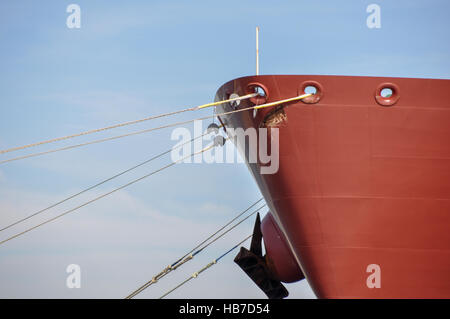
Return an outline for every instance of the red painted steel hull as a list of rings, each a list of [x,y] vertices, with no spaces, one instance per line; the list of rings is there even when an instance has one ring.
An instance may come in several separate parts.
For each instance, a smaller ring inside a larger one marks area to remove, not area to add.
[[[260,164],[247,164],[310,285],[319,298],[450,298],[450,80],[337,76],[282,75],[243,77],[226,83],[218,90],[216,99],[223,99],[234,93],[241,95],[251,92],[248,83],[257,83],[267,90],[267,103],[292,97],[303,93],[303,86],[314,80],[320,91],[321,99],[316,103],[293,102],[284,106],[285,119],[273,126],[279,128],[279,141],[280,165],[277,174],[260,175]],[[254,118],[252,110],[219,117],[226,127],[259,128],[273,108],[260,109]],[[367,267],[370,263],[380,265],[381,288],[369,288],[366,283],[368,276]],[[376,93],[384,82],[394,89],[394,97],[379,101],[392,106],[382,106],[377,102]],[[230,111],[234,107],[228,104],[220,107],[216,112]],[[255,105],[249,100],[241,102],[237,109]]]

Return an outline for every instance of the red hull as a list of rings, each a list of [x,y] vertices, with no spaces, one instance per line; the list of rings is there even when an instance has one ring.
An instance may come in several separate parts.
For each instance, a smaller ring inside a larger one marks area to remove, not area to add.
[[[233,93],[241,95],[251,92],[251,83],[256,83],[266,90],[268,103],[302,94],[304,86],[313,83],[319,90],[320,101],[310,104],[299,101],[283,105],[283,117],[271,124],[267,117],[274,108],[260,109],[254,118],[252,110],[219,117],[228,127],[257,128],[265,125],[279,127],[279,171],[274,174],[260,175],[259,164],[247,164],[310,285],[319,298],[450,298],[450,80],[335,76],[253,76],[236,79],[225,84],[217,91],[217,99],[226,99]],[[380,288],[369,288],[366,281],[370,274],[366,271],[369,264],[380,265]],[[392,98],[376,97],[383,83],[394,90]],[[238,109],[255,105],[249,100],[240,102]],[[218,112],[229,111],[234,108],[227,104],[220,108]]]

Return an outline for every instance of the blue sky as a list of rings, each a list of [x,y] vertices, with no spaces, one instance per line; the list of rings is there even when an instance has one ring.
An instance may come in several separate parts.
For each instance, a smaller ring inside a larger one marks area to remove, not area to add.
[[[188,1],[18,1],[6,0],[0,3],[0,150],[19,145],[210,102],[220,85],[234,78],[254,74],[255,27],[260,26],[260,69],[262,74],[325,74],[439,78],[448,79],[450,75],[449,1],[330,1]],[[0,247],[0,297],[121,298],[182,255],[202,239],[261,196],[244,164],[181,164],[125,190],[14,240]],[[170,140],[171,129],[156,132],[26,160],[0,165],[0,221],[3,225],[29,214],[171,147],[175,142]],[[232,262],[233,254],[172,295],[179,298],[264,298],[263,294]],[[157,297],[249,234],[253,223],[252,219],[190,263],[139,297]],[[49,212],[44,217],[52,216],[168,163],[167,157]],[[82,271],[82,289],[67,289],[65,268],[72,263],[80,264]],[[372,2],[381,6],[381,29],[368,29],[366,8]],[[81,7],[81,29],[68,29],[66,7],[73,2]],[[305,282],[288,285],[292,298],[310,298],[314,296]],[[165,120],[95,135],[99,138],[169,123]],[[179,115],[176,121],[213,114],[206,110],[202,113]],[[77,138],[76,143],[87,141],[94,137]],[[40,152],[55,146],[41,146]],[[72,140],[57,146],[71,145]]]

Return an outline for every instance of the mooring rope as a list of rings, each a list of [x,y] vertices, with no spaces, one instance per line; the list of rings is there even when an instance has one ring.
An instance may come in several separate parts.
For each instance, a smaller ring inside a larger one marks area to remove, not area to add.
[[[130,294],[124,299],[130,299],[132,298],[146,289],[157,282],[166,275],[172,271],[177,269],[182,265],[191,260],[199,253],[235,228],[250,217],[261,210],[266,204],[263,205],[255,210],[247,216],[221,234],[205,245],[205,243],[216,235],[249,210],[262,200],[264,199],[261,198],[226,224],[195,247],[182,257],[175,262],[165,268],[157,274],[153,276],[151,280],[150,280]],[[200,246],[204,245],[203,247]]]
[[[162,295],[159,299],[162,299],[174,291],[178,289],[191,280],[198,277],[200,274],[219,262],[220,258],[221,259],[238,247],[247,240],[253,236],[249,234],[249,236],[227,251],[217,258],[213,260],[202,268],[196,272],[195,272],[189,277],[185,280],[179,284]]]
[[[108,182],[129,172],[140,167],[165,155],[172,151],[182,147],[187,144],[192,142],[206,135],[211,133],[205,133],[173,148],[165,151],[132,167],[129,168],[112,176],[99,182],[96,184],[82,190],[77,193],[63,199],[57,202],[34,213],[29,215],[6,226],[0,229],[0,233],[1,232],[7,229],[27,220],[48,210],[91,190]]]
[[[273,106],[298,100],[311,96],[313,94],[304,94],[299,96],[287,99],[264,104],[258,105],[217,114],[209,116],[202,117],[190,120],[177,122],[148,129],[133,132],[116,136],[96,140],[74,145],[64,147],[42,152],[30,154],[14,158],[4,160],[0,162],[0,164],[5,164],[5,163],[23,159],[47,154],[65,150],[67,150],[84,146],[108,141],[130,136],[146,133],[162,129],[181,125],[191,123],[196,121],[210,119],[219,116],[227,115],[245,111],[255,109],[259,109]]]
[[[218,145],[214,144],[209,146],[197,152],[191,154],[169,164],[151,172],[143,176],[123,185],[86,202],[54,217],[47,220],[25,230],[2,241],[0,241],[0,245],[1,245],[30,231],[42,226],[55,220],[79,209],[105,197],[138,182],[172,166],[196,155],[205,152],[214,147]]]
[[[242,96],[201,105],[172,112],[156,115],[137,120],[120,123],[113,125],[96,129],[86,131],[70,135],[55,138],[21,146],[11,148],[3,150],[0,150],[0,154],[11,152],[45,144],[56,142],[81,136],[95,133],[121,127],[139,123],[143,122],[173,115],[189,111],[193,111],[203,109],[209,107],[240,100],[247,99],[254,97],[258,95],[257,93],[253,93]]]

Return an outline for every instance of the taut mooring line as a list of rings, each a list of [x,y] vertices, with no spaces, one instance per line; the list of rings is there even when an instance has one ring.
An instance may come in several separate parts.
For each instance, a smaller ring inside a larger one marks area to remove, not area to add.
[[[139,123],[143,122],[173,115],[189,111],[193,111],[198,110],[209,107],[231,102],[239,100],[247,99],[259,95],[256,93],[252,93],[239,97],[218,101],[176,111],[152,116],[137,120],[120,123],[113,125],[105,127],[82,132],[75,134],[65,136],[42,141],[34,143],[2,150],[0,150],[0,154],[2,154],[36,146],[42,145],[55,142],[73,138],[81,136],[95,133],[121,127]]]
[[[197,152],[191,154],[169,164],[151,172],[143,176],[123,185],[86,202],[54,217],[49,219],[12,236],[0,242],[0,246],[1,245],[28,232],[37,228],[53,221],[59,218],[77,210],[109,195],[125,188],[159,172],[181,162],[186,159],[196,155],[204,152],[216,146],[216,144],[207,147]]]
[[[304,94],[299,96],[287,99],[259,105],[257,105],[241,109],[231,111],[203,117],[185,121],[177,122],[148,129],[133,132],[120,135],[92,141],[74,145],[64,147],[42,152],[30,154],[14,158],[4,160],[0,162],[0,164],[5,164],[5,163],[23,159],[47,154],[65,150],[67,150],[84,146],[108,141],[130,136],[141,134],[158,130],[190,123],[201,120],[204,120],[214,118],[217,116],[227,115],[254,109],[259,109],[278,105],[283,103],[287,103],[302,99],[314,95],[312,94]]]

